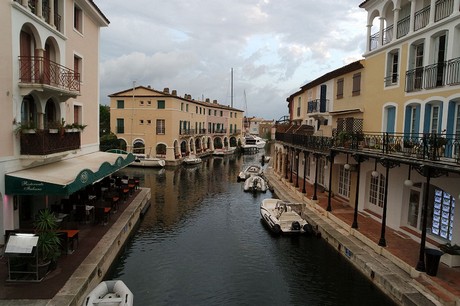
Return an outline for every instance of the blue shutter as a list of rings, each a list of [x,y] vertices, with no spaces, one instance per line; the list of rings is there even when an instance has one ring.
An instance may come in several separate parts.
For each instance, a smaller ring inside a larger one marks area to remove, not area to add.
[[[429,133],[430,131],[431,112],[432,105],[430,104],[426,104],[425,107],[425,112],[423,128],[423,133]]]
[[[394,133],[395,131],[395,112],[396,108],[394,107],[388,107],[387,110],[387,123],[386,132],[390,133]]]
[[[404,133],[410,133],[410,129],[411,117],[412,112],[411,111],[412,107],[408,105],[407,107],[406,105],[405,111],[404,128]]]

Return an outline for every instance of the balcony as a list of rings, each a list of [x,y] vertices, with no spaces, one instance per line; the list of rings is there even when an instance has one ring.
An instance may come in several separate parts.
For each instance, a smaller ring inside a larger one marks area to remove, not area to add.
[[[47,2],[43,1],[41,9],[38,7],[38,0],[13,0],[20,4],[24,7],[28,9],[31,13],[44,20],[48,24],[53,27],[54,26],[58,31],[62,33],[61,28],[62,30],[62,20],[61,15],[55,12],[52,15],[51,8]],[[53,15],[53,18],[50,16]]]
[[[309,101],[307,105],[307,113],[322,113],[329,112],[329,100],[327,99],[314,99],[316,100]]]
[[[301,135],[289,133],[276,132],[276,141],[288,143],[301,149],[305,149],[314,152],[328,153],[330,150],[341,151],[352,154],[355,153],[373,155],[383,155],[398,159],[425,161],[429,161],[442,164],[460,165],[460,135],[452,134],[439,134],[389,133],[355,132],[351,133],[343,132],[334,137],[322,137],[307,135]]]
[[[373,34],[369,34],[368,48],[370,52],[392,41],[395,34],[397,40],[409,34],[411,31],[416,32],[425,28],[450,16],[454,13],[454,0],[437,0],[433,8],[429,5],[417,11],[412,15],[399,16],[400,19],[396,22],[396,29],[394,29],[394,24],[387,24],[385,29],[381,29]],[[392,17],[386,16],[382,16],[386,21],[396,18],[396,14]],[[430,20],[430,13],[434,8],[434,20]],[[411,30],[411,19],[413,19],[413,27]],[[382,32],[383,37],[380,37],[380,32]]]
[[[20,133],[20,141],[21,147],[20,149],[21,155],[47,155],[69,151],[80,149],[81,142],[80,139],[80,131],[76,131],[61,133],[51,133],[47,130],[38,130],[33,133]]]
[[[77,72],[43,57],[33,56],[19,56],[19,63],[20,85],[24,87],[40,85],[44,89],[58,90],[59,91],[70,96],[75,97],[80,93],[80,74]]]
[[[446,62],[442,62],[409,70],[406,73],[406,92],[412,92],[424,89],[430,89],[442,87],[448,85],[456,85],[460,84],[460,58],[455,58]]]

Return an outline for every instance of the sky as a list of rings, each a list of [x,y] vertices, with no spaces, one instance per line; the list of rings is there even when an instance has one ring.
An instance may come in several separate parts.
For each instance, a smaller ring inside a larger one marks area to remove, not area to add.
[[[101,29],[100,53],[100,103],[109,104],[108,95],[131,88],[134,81],[137,86],[148,86],[161,91],[166,87],[177,90],[179,97],[189,93],[196,100],[217,100],[219,104],[232,106],[231,72],[233,68],[233,107],[245,111],[245,115],[277,120],[288,113],[286,99],[302,86],[326,73],[362,58],[365,48],[366,22],[366,10],[358,8],[362,0],[175,0],[162,1],[141,0],[93,0],[110,21],[109,26]]]

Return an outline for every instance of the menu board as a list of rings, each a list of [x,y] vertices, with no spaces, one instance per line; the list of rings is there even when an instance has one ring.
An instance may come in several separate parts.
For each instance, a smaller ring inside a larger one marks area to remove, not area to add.
[[[34,247],[37,246],[38,238],[40,237],[36,236],[32,236],[28,235],[23,236],[19,235],[11,235],[8,240],[8,242],[5,250],[5,254],[32,254],[33,250]]]

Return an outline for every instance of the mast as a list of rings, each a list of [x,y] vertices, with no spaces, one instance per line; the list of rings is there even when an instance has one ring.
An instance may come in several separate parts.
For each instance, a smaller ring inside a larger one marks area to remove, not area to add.
[[[136,81],[133,81],[133,86],[132,99],[131,116],[131,133],[130,131],[131,139],[131,153],[135,153],[133,152],[134,147],[133,142],[133,115],[134,111],[135,97],[135,87]]]
[[[231,106],[233,109],[233,68],[231,68]]]

